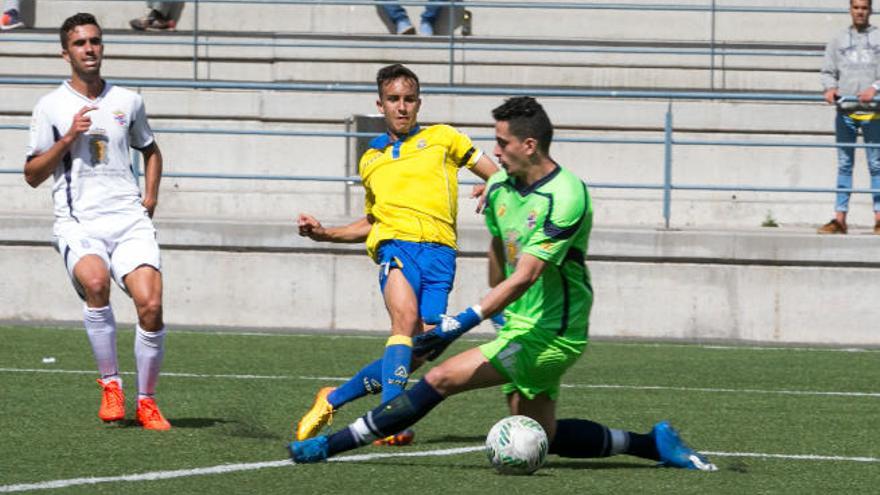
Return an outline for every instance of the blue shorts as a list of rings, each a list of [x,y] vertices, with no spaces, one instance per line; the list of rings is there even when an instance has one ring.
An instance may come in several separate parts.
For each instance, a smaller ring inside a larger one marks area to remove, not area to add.
[[[416,295],[423,321],[427,324],[437,324],[440,320],[440,315],[446,313],[449,293],[452,290],[456,267],[456,250],[444,245],[435,243],[424,243],[394,240],[389,240],[381,243],[378,249],[378,259],[380,266],[379,278],[380,288],[383,294],[388,275],[392,268],[400,269]]]

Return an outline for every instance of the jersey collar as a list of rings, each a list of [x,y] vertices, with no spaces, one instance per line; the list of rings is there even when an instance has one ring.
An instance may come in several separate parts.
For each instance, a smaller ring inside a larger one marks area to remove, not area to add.
[[[556,177],[561,172],[562,168],[557,162],[553,161],[556,166],[553,170],[543,177],[529,186],[519,183],[514,176],[508,176],[507,180],[515,190],[517,190],[521,196],[525,196],[533,192]]]
[[[96,104],[100,102],[108,93],[112,85],[107,80],[103,80],[104,86],[100,95],[96,98],[94,100],[84,95],[73,88],[69,80],[64,80],[63,84],[71,93],[80,98],[91,104]]]
[[[369,143],[369,147],[379,150],[383,150],[387,147],[392,144],[391,134],[388,131],[372,139]],[[402,142],[412,136],[416,134],[421,130],[418,124],[402,139],[400,139],[396,142]]]

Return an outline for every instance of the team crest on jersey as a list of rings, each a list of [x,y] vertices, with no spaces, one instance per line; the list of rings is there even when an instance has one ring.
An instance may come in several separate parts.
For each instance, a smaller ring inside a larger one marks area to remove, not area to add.
[[[506,212],[506,206],[505,204],[501,204],[497,210],[497,215],[499,218],[504,216]]]
[[[530,211],[526,220],[526,225],[529,230],[534,229],[537,219],[537,212],[533,211]]]
[[[116,122],[121,126],[125,126],[127,123],[126,117],[125,113],[120,110],[115,110],[117,111],[112,112],[113,117]]]
[[[424,149],[427,145],[426,140],[424,139],[420,139],[417,143],[416,145],[417,149]]]

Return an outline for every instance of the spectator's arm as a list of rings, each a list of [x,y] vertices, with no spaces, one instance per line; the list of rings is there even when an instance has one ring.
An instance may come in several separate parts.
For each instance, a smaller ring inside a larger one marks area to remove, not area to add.
[[[824,97],[827,102],[832,104],[836,101],[839,76],[839,70],[837,66],[836,51],[836,38],[829,42],[826,46],[822,67],[820,73],[820,78],[824,93]]]

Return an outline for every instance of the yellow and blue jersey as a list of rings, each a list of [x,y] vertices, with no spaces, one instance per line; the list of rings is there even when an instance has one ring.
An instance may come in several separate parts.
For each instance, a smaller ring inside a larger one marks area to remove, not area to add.
[[[365,213],[373,217],[374,221],[366,242],[368,254],[375,260],[380,242],[392,239],[404,241],[437,243],[456,249],[456,228],[458,193],[457,173],[460,167],[472,168],[482,155],[467,136],[448,125],[434,125],[426,127],[417,126],[406,136],[393,142],[388,134],[379,135],[370,142],[370,147],[362,156],[359,165],[359,173],[366,191]]]

